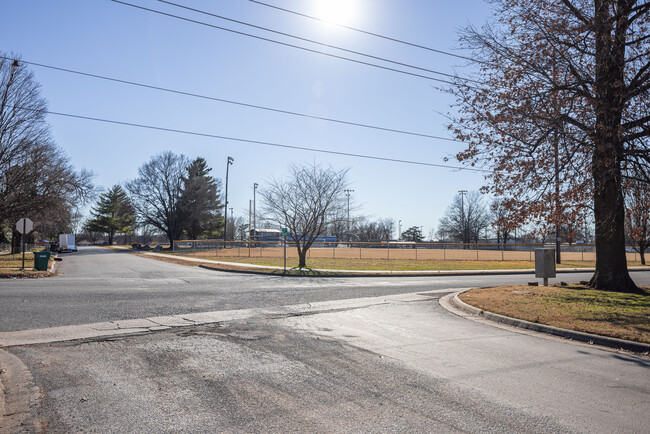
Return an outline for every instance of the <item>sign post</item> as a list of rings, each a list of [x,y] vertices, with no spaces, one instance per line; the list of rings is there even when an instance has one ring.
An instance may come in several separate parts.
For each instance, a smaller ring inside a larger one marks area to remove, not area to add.
[[[33,222],[28,218],[22,218],[16,223],[16,227],[17,231],[21,234],[22,254],[22,270],[26,269],[25,268],[25,241],[26,235],[30,233],[33,229]]]
[[[282,228],[282,230],[280,236],[283,237],[284,241],[283,243],[284,249],[284,267],[283,274],[286,274],[286,241],[289,234],[288,228]]]

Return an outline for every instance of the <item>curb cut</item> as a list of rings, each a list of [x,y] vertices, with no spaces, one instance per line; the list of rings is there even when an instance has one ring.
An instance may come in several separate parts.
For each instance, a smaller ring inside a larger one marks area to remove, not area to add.
[[[650,344],[631,341],[565,329],[543,324],[535,323],[519,319],[509,317],[483,310],[470,305],[461,300],[458,296],[466,291],[456,293],[449,299],[449,303],[454,307],[471,315],[475,316],[479,316],[491,321],[512,326],[519,328],[552,335],[590,344],[647,355],[650,354]]]

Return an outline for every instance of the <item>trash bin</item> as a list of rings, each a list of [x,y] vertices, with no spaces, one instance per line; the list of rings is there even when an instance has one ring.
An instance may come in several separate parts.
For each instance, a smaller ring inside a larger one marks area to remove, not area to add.
[[[48,271],[48,264],[51,253],[47,251],[33,253],[34,259],[34,269],[38,271]]]

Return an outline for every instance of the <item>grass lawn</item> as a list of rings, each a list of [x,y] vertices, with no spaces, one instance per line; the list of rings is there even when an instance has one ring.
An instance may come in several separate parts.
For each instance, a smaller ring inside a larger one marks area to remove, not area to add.
[[[644,288],[645,295],[594,290],[581,285],[572,285],[563,286],[557,285],[545,287],[521,286],[506,286],[471,290],[459,296],[463,301],[478,308],[503,315],[562,328],[618,338],[646,343],[650,343],[650,288]]]
[[[51,274],[47,271],[37,271],[33,270],[34,263],[34,259],[31,252],[26,252],[25,257],[25,270],[21,270],[22,264],[22,254],[8,255],[4,255],[0,256],[0,278],[25,277],[45,277]],[[51,266],[53,258],[51,258],[47,268]]]
[[[521,269],[534,269],[534,261],[503,261],[447,260],[427,260],[391,259],[392,260],[378,259],[345,259],[309,258],[307,262],[307,267],[315,269],[356,270],[366,270],[377,271],[381,270],[402,271],[451,270]],[[272,266],[283,266],[283,257],[258,257],[216,256],[212,251],[188,254],[184,253],[173,253],[182,256],[187,256],[210,260]],[[574,268],[595,267],[595,262],[571,261],[562,263],[558,268]],[[293,268],[298,266],[298,260],[294,258],[287,258],[287,268]]]
[[[179,259],[172,258],[164,256],[159,256],[140,253],[134,253],[137,255],[149,259],[155,259],[160,261],[173,263],[186,266],[196,266],[203,265],[217,268],[220,270],[227,270],[251,272],[262,272],[268,274],[272,274],[283,275],[283,269],[263,269],[251,267],[246,267],[245,264],[233,266],[222,264],[217,264],[206,262],[190,262]],[[298,270],[300,269],[292,269],[287,264],[287,274],[299,276],[319,276],[338,275],[337,273],[321,272],[308,269]],[[227,261],[231,263],[235,261]],[[220,260],[224,260],[221,257]],[[280,264],[281,267],[284,264]]]

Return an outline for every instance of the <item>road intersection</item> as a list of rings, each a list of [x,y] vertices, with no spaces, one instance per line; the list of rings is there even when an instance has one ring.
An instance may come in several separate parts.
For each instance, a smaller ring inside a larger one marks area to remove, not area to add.
[[[23,390],[8,402],[15,415],[3,419],[4,428],[29,430],[122,432],[145,431],[266,431],[569,432],[643,432],[650,422],[650,359],[467,320],[440,307],[437,299],[460,288],[524,282],[531,276],[476,276],[387,278],[289,278],[222,273],[145,259],[104,249],[87,249],[63,258],[59,278],[0,282],[0,362],[6,371],[0,377],[8,389]],[[103,332],[97,336],[65,334],[83,328]],[[649,284],[650,272],[633,274],[640,284]],[[568,274],[561,278],[568,281],[584,280],[586,275]],[[51,336],[48,340],[30,341],[28,337]]]

